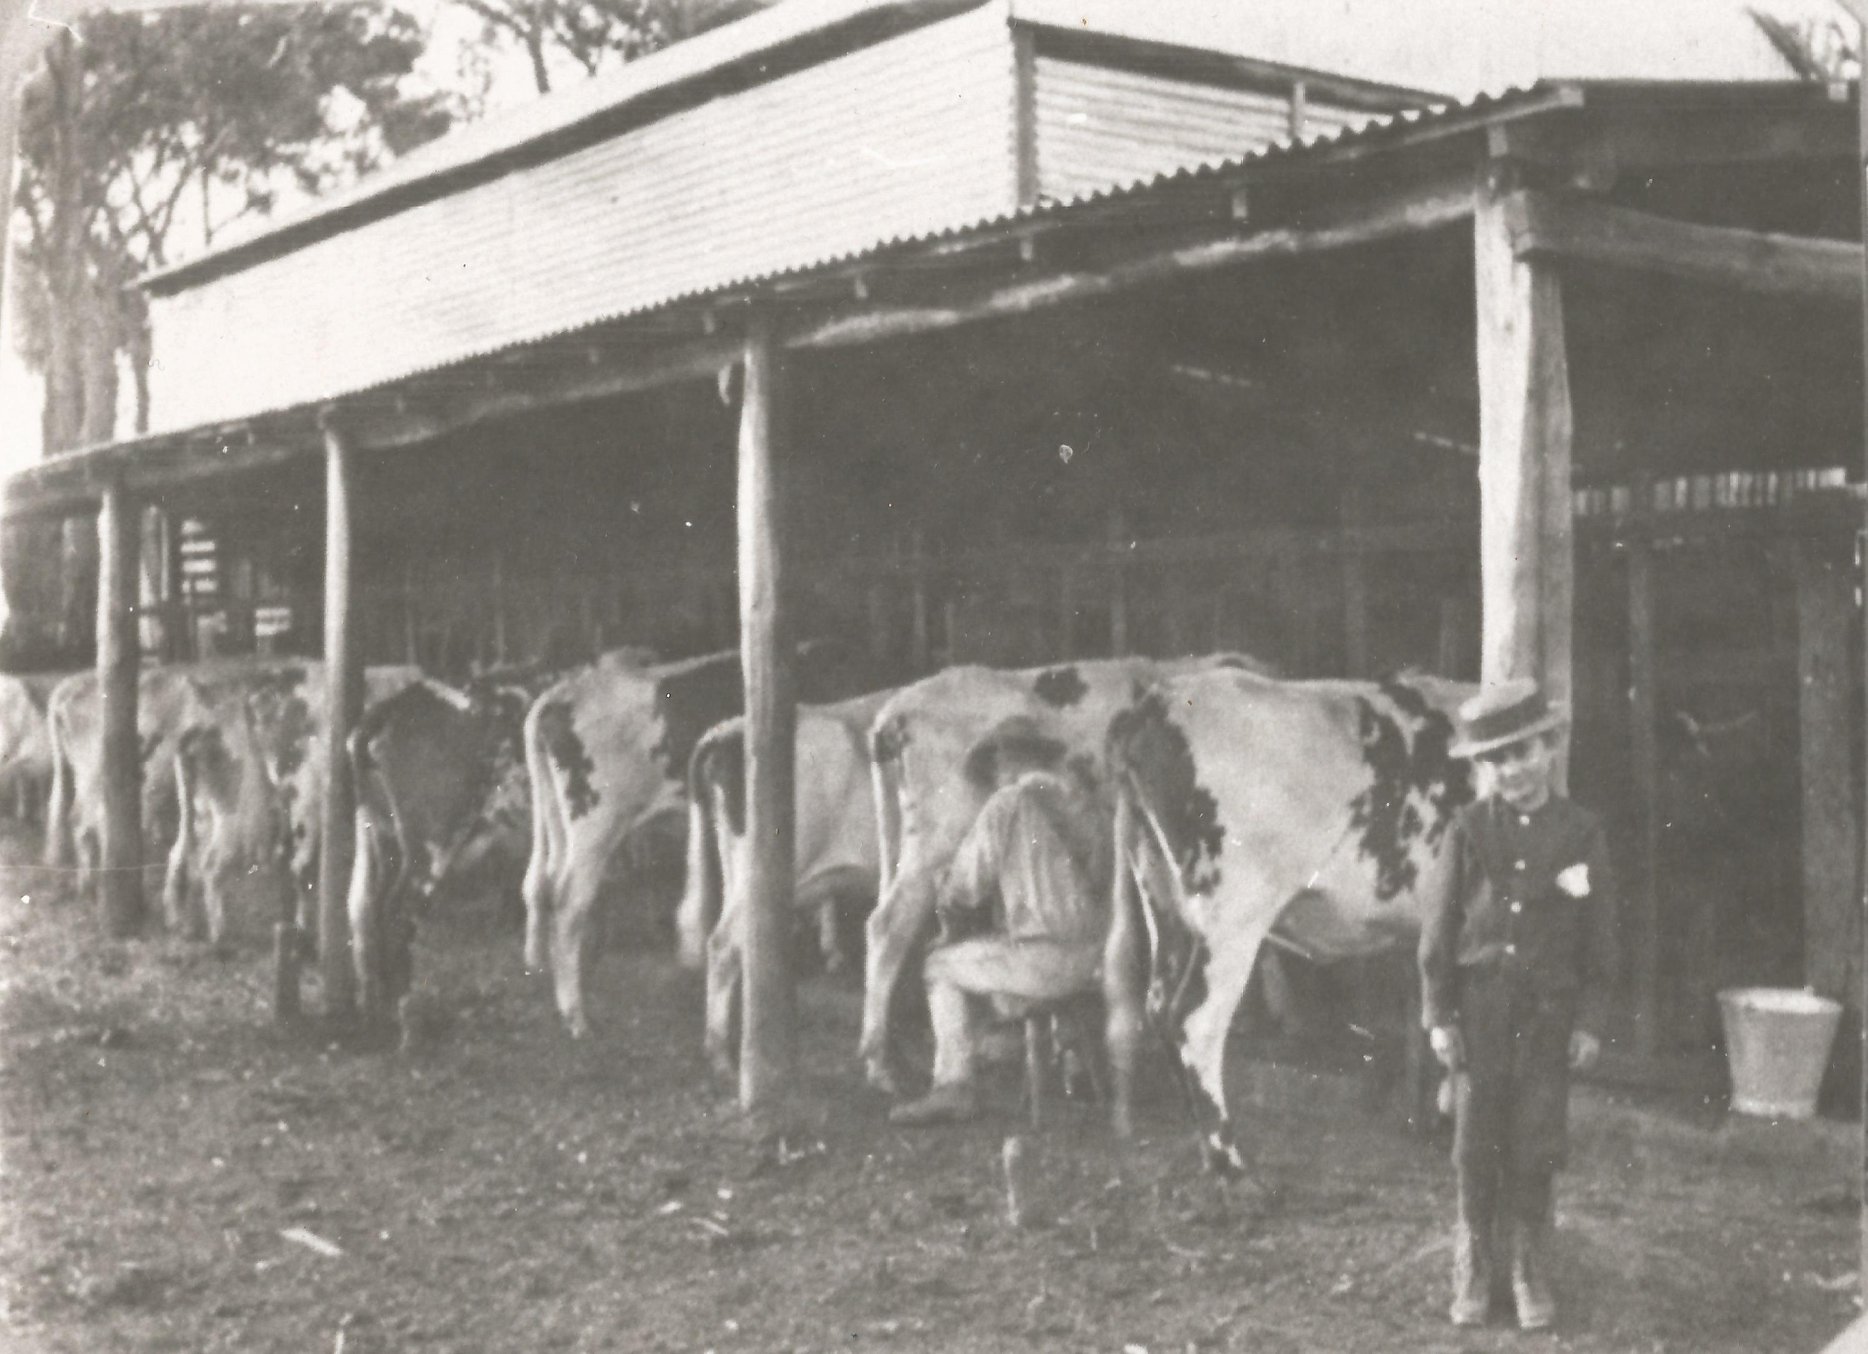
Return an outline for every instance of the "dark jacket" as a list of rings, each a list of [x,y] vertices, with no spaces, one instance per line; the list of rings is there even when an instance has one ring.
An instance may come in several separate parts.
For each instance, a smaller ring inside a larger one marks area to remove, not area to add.
[[[1480,971],[1489,970],[1512,986],[1574,1012],[1574,1025],[1601,1038],[1619,962],[1616,927],[1617,895],[1602,828],[1594,813],[1556,796],[1527,818],[1494,795],[1466,807],[1455,821],[1448,847],[1452,855],[1451,879],[1441,896],[1430,903],[1422,937],[1423,1021],[1429,1027],[1455,1023],[1461,1014],[1463,990]]]

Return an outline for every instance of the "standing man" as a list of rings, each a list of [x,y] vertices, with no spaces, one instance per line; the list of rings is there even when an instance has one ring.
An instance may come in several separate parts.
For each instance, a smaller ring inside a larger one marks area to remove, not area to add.
[[[939,897],[940,941],[926,959],[924,974],[936,1048],[932,1086],[926,1097],[894,1107],[890,1122],[915,1126],[976,1117],[974,1007],[980,999],[1051,1001],[1097,988],[1109,912],[1103,893],[1091,882],[1108,877],[1107,829],[1096,810],[1093,791],[1063,767],[1065,748],[1026,716],[1008,718],[967,756],[966,773],[975,784],[992,792],[956,853]]]
[[[1552,1176],[1566,1161],[1569,1072],[1589,1070],[1599,1055],[1609,992],[1616,966],[1615,894],[1602,826],[1596,816],[1554,792],[1556,749],[1564,719],[1531,681],[1510,681],[1489,688],[1463,705],[1453,755],[1474,758],[1487,777],[1480,797],[1456,818],[1450,839],[1451,865],[1446,890],[1430,903],[1420,945],[1424,1018],[1435,1054],[1453,1076],[1458,1203],[1451,1321],[1458,1326],[1482,1325],[1488,1316],[1495,1255],[1505,1248],[1518,1324],[1523,1330],[1547,1329],[1556,1314],[1547,1268],[1553,1217]]]

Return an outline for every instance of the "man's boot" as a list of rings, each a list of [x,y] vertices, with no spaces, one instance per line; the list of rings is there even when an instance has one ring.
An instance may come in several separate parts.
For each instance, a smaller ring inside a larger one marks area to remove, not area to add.
[[[1484,1326],[1489,1313],[1491,1290],[1491,1264],[1485,1229],[1476,1229],[1463,1218],[1456,1225],[1454,1238],[1453,1297],[1449,1313],[1452,1324],[1461,1327]]]
[[[1459,1214],[1454,1234],[1453,1299],[1449,1313],[1452,1324],[1463,1327],[1484,1325],[1489,1313],[1491,1297],[1494,1215],[1497,1196],[1496,1173],[1481,1167],[1459,1167],[1456,1172]]]
[[[1554,1321],[1555,1303],[1548,1279],[1548,1260],[1551,1223],[1546,1215],[1534,1218],[1517,1217],[1513,1219],[1511,1233],[1511,1276],[1513,1297],[1520,1330],[1537,1331],[1549,1328]]]
[[[975,1088],[971,1082],[936,1083],[923,1098],[892,1107],[888,1121],[899,1126],[924,1126],[936,1124],[964,1122],[978,1117],[979,1109]]]

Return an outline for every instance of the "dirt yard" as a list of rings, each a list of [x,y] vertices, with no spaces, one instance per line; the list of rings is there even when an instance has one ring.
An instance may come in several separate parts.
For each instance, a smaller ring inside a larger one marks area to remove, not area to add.
[[[428,927],[418,963],[440,1014],[430,1047],[417,1053],[357,1049],[270,1027],[267,964],[256,934],[225,959],[178,940],[108,943],[33,873],[14,870],[0,906],[0,1110],[0,1347],[19,1352],[377,1351],[890,1350],[1322,1350],[1802,1351],[1818,1349],[1853,1312],[1856,1223],[1849,1139],[1837,1131],[1693,1125],[1589,1096],[1579,1114],[1577,1164],[1561,1191],[1557,1278],[1566,1303],[1554,1336],[1454,1332],[1443,1323],[1450,1180],[1443,1149],[1329,1100],[1245,1109],[1263,1180],[1225,1190],[1196,1170],[1196,1150],[1170,1097],[1144,1115],[1142,1140],[1118,1150],[1090,1108],[1061,1105],[1040,1144],[1051,1223],[1021,1231],[1004,1220],[1000,1144],[1019,1125],[1013,1072],[993,1083],[994,1114],[966,1129],[898,1131],[854,1074],[856,989],[817,978],[803,989],[806,1098],[827,1108],[810,1131],[761,1147],[740,1130],[730,1094],[707,1077],[699,1051],[699,982],[660,956],[609,956],[601,968],[592,1041],[574,1047],[519,964],[519,937],[471,911]]]

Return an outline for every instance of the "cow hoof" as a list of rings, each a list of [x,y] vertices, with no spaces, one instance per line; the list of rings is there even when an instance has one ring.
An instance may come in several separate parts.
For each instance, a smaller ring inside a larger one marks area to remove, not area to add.
[[[738,1069],[735,1061],[730,1054],[723,1050],[710,1048],[707,1052],[707,1061],[714,1075],[720,1080],[730,1082],[736,1081]]]
[[[904,1094],[904,1089],[899,1079],[885,1060],[872,1060],[866,1064],[866,1079],[869,1085],[875,1089],[897,1098]]]

